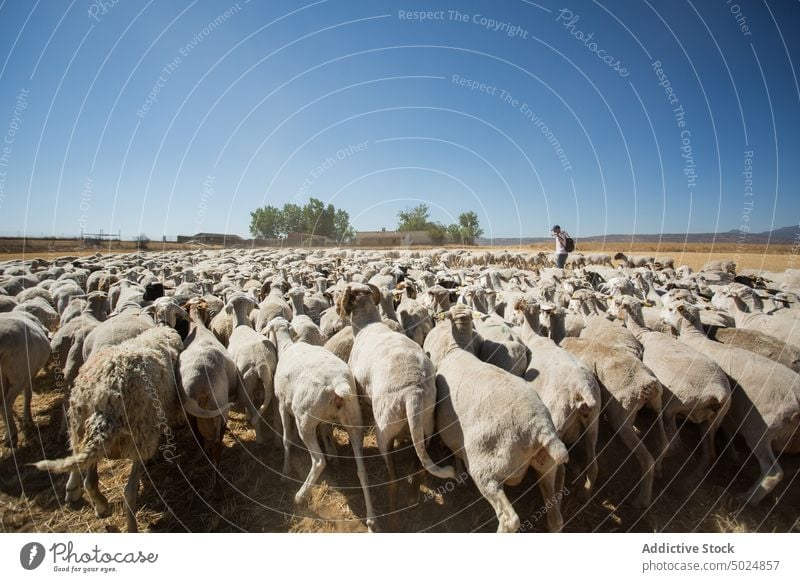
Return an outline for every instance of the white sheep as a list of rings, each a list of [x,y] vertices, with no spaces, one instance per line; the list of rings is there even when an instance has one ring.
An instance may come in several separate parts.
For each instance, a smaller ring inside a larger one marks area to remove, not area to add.
[[[381,298],[380,290],[373,285],[349,283],[339,298],[338,307],[341,317],[350,315],[355,338],[349,362],[360,391],[371,404],[376,426],[376,440],[389,472],[389,493],[390,509],[395,510],[397,506],[397,479],[392,454],[395,439],[410,433],[416,454],[425,469],[436,477],[450,478],[456,475],[451,466],[441,467],[434,463],[426,449],[426,439],[433,434],[436,393],[433,364],[420,347],[405,335],[393,332],[382,320],[377,307]]]
[[[11,448],[17,445],[17,429],[13,417],[13,405],[20,392],[24,393],[23,424],[32,424],[31,404],[33,379],[40,369],[45,366],[51,354],[50,344],[46,331],[38,320],[28,313],[11,312],[0,314],[0,388],[2,388],[2,414],[6,427],[5,441]]]
[[[563,523],[555,487],[558,467],[568,461],[568,451],[558,436],[550,414],[541,399],[525,380],[492,365],[482,362],[468,348],[474,340],[472,309],[459,303],[445,315],[452,321],[452,343],[437,368],[436,379],[437,392],[436,427],[448,448],[465,463],[466,468],[481,493],[494,508],[499,523],[497,532],[516,532],[520,526],[519,518],[505,494],[502,486],[519,484],[532,466],[539,476],[538,482],[544,501],[554,504],[547,514],[548,530],[559,531]]]
[[[283,429],[284,460],[283,473],[286,478],[290,472],[290,430],[293,416],[301,439],[311,455],[312,464],[304,483],[294,497],[297,504],[307,500],[311,488],[316,482],[327,464],[317,438],[317,428],[322,423],[338,423],[347,430],[357,466],[357,472],[364,496],[367,513],[367,525],[371,532],[374,525],[374,515],[369,489],[369,484],[362,453],[363,421],[355,381],[348,365],[324,348],[301,342],[293,342],[290,330],[292,325],[283,318],[275,318],[265,328],[271,333],[279,352],[278,364],[275,376],[275,388]]]
[[[139,482],[146,462],[159,450],[160,434],[175,421],[178,402],[174,367],[182,347],[178,333],[169,327],[161,326],[148,330],[135,338],[101,350],[93,355],[81,369],[71,391],[69,420],[72,455],[62,459],[41,461],[35,464],[38,469],[56,472],[72,472],[66,488],[67,502],[75,502],[80,496],[79,472],[86,474],[83,483],[98,518],[110,515],[109,502],[98,488],[97,463],[104,458],[133,460],[124,496],[126,506],[128,532],[138,531],[135,513]],[[164,458],[175,456],[167,446]]]
[[[262,415],[266,412],[273,395],[273,379],[277,364],[277,356],[275,347],[271,341],[250,327],[249,314],[257,304],[251,297],[240,293],[232,296],[225,305],[225,311],[233,317],[234,325],[228,344],[228,349],[240,375],[238,399],[247,412],[248,420],[255,430],[257,443],[264,442]],[[255,406],[259,393],[263,393],[261,400],[260,410]]]

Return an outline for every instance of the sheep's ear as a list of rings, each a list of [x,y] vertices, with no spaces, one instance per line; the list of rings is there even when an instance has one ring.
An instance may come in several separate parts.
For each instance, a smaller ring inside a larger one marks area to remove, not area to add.
[[[472,312],[472,318],[475,319],[481,319],[483,314],[482,314],[479,312]]]
[[[187,321],[191,321],[188,313],[183,309],[179,306],[175,306],[175,311],[177,316]]]
[[[653,302],[649,301],[645,301],[644,303],[643,301],[643,305],[647,307],[653,307],[655,304]]]
[[[267,294],[269,294],[271,287],[271,280],[270,282],[269,280],[264,282],[261,288],[261,296],[262,300]]]
[[[373,297],[373,301],[375,305],[379,305],[381,301],[381,293],[378,287],[372,284],[368,284],[368,287],[371,289]]]
[[[152,316],[155,312],[155,306],[156,305],[152,304],[144,308],[142,312]]]
[[[337,313],[339,317],[343,319],[350,314],[350,304],[351,290],[349,286],[347,286],[340,296],[337,302]]]

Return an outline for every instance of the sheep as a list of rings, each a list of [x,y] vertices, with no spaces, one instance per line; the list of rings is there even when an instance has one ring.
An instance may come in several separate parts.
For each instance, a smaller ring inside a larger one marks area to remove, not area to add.
[[[622,265],[629,268],[644,267],[650,267],[654,262],[654,258],[650,256],[643,256],[627,255],[623,252],[619,252],[614,255],[614,260],[622,261]]]
[[[355,381],[348,365],[324,348],[300,342],[294,343],[290,334],[291,324],[282,318],[274,318],[266,327],[278,348],[279,356],[275,379],[275,388],[283,429],[284,462],[283,473],[286,478],[290,472],[290,438],[291,417],[294,417],[300,438],[306,446],[311,456],[312,464],[304,483],[295,496],[295,503],[303,503],[308,499],[310,488],[316,483],[327,463],[317,440],[317,429],[320,424],[335,422],[344,426],[347,431],[356,462],[358,476],[364,496],[367,513],[367,527],[372,532],[375,519],[369,489],[368,476],[363,462],[362,443],[363,438],[361,409]]]
[[[425,337],[433,328],[433,324],[429,314],[426,308],[416,301],[416,288],[409,281],[404,281],[396,285],[396,291],[400,294],[402,298],[396,309],[397,315],[402,326],[404,333],[411,339],[420,346],[423,345]]]
[[[77,501],[81,494],[79,472],[85,473],[83,484],[98,518],[107,517],[111,513],[108,501],[98,488],[97,463],[104,458],[115,459],[130,459],[133,463],[124,493],[128,532],[137,532],[136,509],[139,483],[144,469],[144,463],[153,457],[159,449],[160,433],[175,421],[178,402],[175,375],[175,365],[182,347],[180,338],[176,331],[164,325],[148,330],[135,338],[103,349],[93,355],[82,368],[71,392],[69,413],[71,456],[56,460],[45,460],[35,463],[36,468],[58,473],[71,472],[66,488],[67,503]],[[168,446],[164,450],[165,459],[171,462],[172,452]]]
[[[743,499],[751,505],[756,505],[777,486],[783,478],[783,471],[778,462],[774,452],[800,453],[800,376],[788,368],[747,350],[711,341],[703,333],[697,307],[686,303],[676,303],[664,309],[664,317],[679,333],[680,340],[717,363],[733,383],[731,406],[723,421],[723,427],[732,433],[740,433],[760,465],[761,475],[756,483],[744,494]]]
[[[13,405],[20,393],[24,393],[23,416],[23,425],[32,425],[31,399],[33,379],[40,369],[45,366],[51,354],[50,344],[46,331],[37,319],[27,313],[11,312],[0,314],[0,387],[2,391],[2,416],[6,426],[5,443],[12,448],[17,445],[17,429],[13,416]]]
[[[233,316],[234,326],[228,346],[228,350],[240,374],[238,399],[247,412],[248,420],[255,430],[257,442],[264,443],[262,416],[266,411],[273,397],[273,378],[277,364],[277,356],[274,344],[251,328],[248,316],[256,304],[253,299],[243,294],[234,294],[225,305],[225,311]],[[264,392],[260,409],[256,409],[257,394]]]
[[[436,393],[433,364],[420,347],[406,336],[392,331],[381,319],[377,308],[381,295],[378,287],[357,283],[349,283],[339,298],[338,308],[341,317],[350,316],[355,338],[349,361],[360,394],[364,394],[371,405],[376,426],[377,445],[389,471],[389,499],[392,512],[397,508],[397,479],[392,454],[395,439],[409,432],[416,454],[425,470],[439,478],[452,478],[456,474],[451,466],[439,467],[430,457],[425,447],[426,438],[433,434]]]
[[[720,259],[718,260],[713,260],[709,261],[702,267],[701,271],[706,272],[720,272],[732,274],[736,274],[736,261]]]
[[[6,313],[11,311],[20,303],[14,298],[2,295],[0,295],[0,313]]]
[[[518,376],[522,376],[527,368],[528,363],[527,348],[513,329],[499,315],[486,315],[475,321],[475,328],[480,337],[478,341],[477,354],[481,360],[497,366]],[[473,310],[485,312],[489,309],[485,303],[487,294],[482,288],[474,286],[468,288],[465,292],[465,298],[469,303]]]
[[[34,297],[14,307],[13,311],[17,312],[22,311],[29,313],[38,319],[50,332],[54,332],[58,329],[59,321],[59,315],[49,302],[40,297]]]
[[[212,461],[215,469],[212,477],[211,490],[214,497],[221,497],[222,486],[218,476],[222,447],[222,440],[228,412],[232,405],[228,400],[240,392],[237,366],[225,348],[205,325],[206,303],[200,299],[193,299],[188,303],[192,325],[188,336],[184,341],[184,349],[179,356],[178,367],[181,380],[181,403],[189,418],[190,424],[203,444],[203,448]]]
[[[741,297],[742,291],[729,288],[719,292],[725,305],[733,316],[735,320],[737,329],[751,329],[760,331],[786,343],[796,349],[800,349],[800,325],[795,311],[791,311],[789,315],[785,317],[776,314],[770,315],[761,312],[751,313],[749,308],[745,304]]]
[[[579,358],[592,370],[600,385],[604,412],[616,434],[636,457],[640,465],[642,476],[638,495],[634,503],[635,507],[644,508],[650,505],[654,476],[659,473],[662,458],[668,443],[661,414],[663,388],[655,375],[641,361],[642,347],[631,332],[599,315],[588,315],[586,319],[586,325],[579,338],[567,337],[560,344]],[[659,443],[659,452],[654,459],[636,433],[634,423],[637,414],[646,405],[656,414],[656,426]],[[582,303],[586,303],[595,297],[585,294],[577,294],[572,297]]]
[[[523,326],[520,336],[532,354],[524,377],[533,387],[549,410],[560,439],[567,445],[575,444],[582,436],[586,452],[586,475],[581,494],[584,499],[588,499],[593,489],[598,471],[596,453],[601,398],[599,386],[591,370],[578,358],[561,347],[551,338],[542,337],[539,317],[540,305],[529,297],[515,302],[514,309],[523,316]],[[550,328],[551,332],[561,327],[554,320],[560,320],[563,326],[564,309],[546,305],[541,307],[551,320]],[[563,473],[560,469],[557,490],[563,488]]]
[[[552,532],[561,530],[563,521],[555,488],[557,468],[568,461],[568,451],[558,436],[550,414],[538,395],[525,380],[478,359],[468,348],[474,337],[472,326],[472,309],[462,304],[452,306],[446,316],[451,322],[452,343],[436,370],[437,401],[436,426],[446,446],[465,463],[466,468],[483,497],[493,506],[498,519],[498,533],[518,531],[521,521],[502,489],[504,484],[515,485],[520,483],[531,466],[538,473],[540,490],[545,501],[556,500],[547,514],[548,529]]]
[[[665,334],[648,330],[645,326],[639,301],[630,297],[617,297],[609,310],[625,322],[627,328],[643,346],[643,363],[656,375],[664,389],[662,396],[664,424],[671,450],[677,443],[677,415],[683,416],[694,423],[703,425],[703,455],[697,471],[703,471],[716,457],[714,443],[717,430],[728,411],[731,399],[731,388],[727,377],[717,364],[688,346]]]
[[[354,341],[353,328],[349,325],[332,336],[324,345],[325,349],[330,351],[346,363],[349,361],[349,357],[353,346]]]
[[[282,317],[288,321],[292,321],[292,312],[290,306],[283,298],[282,294],[288,290],[288,284],[279,278],[272,281],[266,281],[262,287],[262,294],[267,292],[267,295],[259,305],[258,310],[254,310],[251,314],[251,320],[254,324],[255,331],[261,331],[270,320],[276,317]]]
[[[800,349],[779,339],[758,330],[733,328],[709,327],[706,335],[711,339],[719,342],[748,350],[770,359],[800,373]]]
[[[305,295],[305,289],[296,287],[289,290],[287,294],[291,303],[293,314],[291,324],[294,330],[298,340],[316,346],[323,346],[328,338],[304,311],[303,299]]]

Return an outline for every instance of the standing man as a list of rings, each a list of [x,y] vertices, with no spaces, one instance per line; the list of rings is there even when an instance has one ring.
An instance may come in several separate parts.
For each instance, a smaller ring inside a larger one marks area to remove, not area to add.
[[[563,269],[565,265],[568,254],[567,245],[567,241],[568,233],[562,231],[559,225],[553,225],[551,232],[552,236],[555,238],[556,244],[557,266],[558,268]]]

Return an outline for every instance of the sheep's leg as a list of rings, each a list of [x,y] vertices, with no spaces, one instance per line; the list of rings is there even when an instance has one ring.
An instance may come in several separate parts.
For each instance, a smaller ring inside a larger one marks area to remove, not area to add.
[[[10,394],[14,394],[14,390],[9,390],[9,382],[3,378],[3,380],[1,388],[3,389],[2,395],[3,401],[3,417],[6,427],[6,434],[5,441],[10,448],[14,448],[17,443],[17,428],[13,416],[13,398],[10,397]]]
[[[96,516],[100,518],[108,517],[111,513],[111,509],[106,498],[99,490],[99,478],[96,464],[92,464],[87,470],[84,479],[84,487],[94,507]]]
[[[495,480],[484,481],[473,476],[473,480],[484,498],[491,504],[495,511],[499,522],[497,533],[513,533],[519,530],[520,526],[520,521],[518,516],[503,490],[502,484]]]
[[[65,499],[66,503],[72,503],[76,502],[80,499],[82,494],[81,487],[81,479],[79,471],[72,471],[67,481]]]
[[[375,518],[369,488],[368,476],[365,467],[363,457],[363,434],[361,428],[359,428],[348,425],[347,431],[357,467],[357,473],[364,496],[367,515],[366,525],[371,533],[375,528]]]
[[[649,506],[652,496],[654,472],[654,461],[644,444],[639,438],[633,428],[632,422],[628,417],[628,413],[617,403],[612,401],[608,403],[606,410],[611,424],[616,434],[636,457],[639,462],[642,474],[639,494],[637,500],[633,503],[637,507],[644,508]]]
[[[376,425],[376,439],[379,450],[387,466],[389,476],[388,480],[389,498],[389,507],[394,519],[396,516],[398,487],[394,459],[392,455],[394,437],[389,435],[387,431]]]
[[[213,465],[212,486],[212,497],[215,499],[222,499],[221,459],[223,444],[223,438],[226,427],[226,423],[225,419],[221,417],[216,417],[214,421],[216,436],[210,443],[210,455]]]
[[[319,423],[319,431],[325,451],[326,458],[333,462],[334,466],[339,467],[339,457],[338,452],[333,434],[333,425],[330,423]]]
[[[252,395],[255,391],[255,388],[251,391],[247,390],[244,380],[240,378],[237,388],[238,396],[239,400],[244,406],[248,422],[255,432],[256,436],[256,443],[264,443],[263,425],[261,417],[253,402]],[[271,398],[271,394],[265,392],[264,404],[268,405]]]
[[[127,526],[129,534],[138,532],[138,527],[136,519],[136,510],[139,486],[142,473],[144,469],[144,463],[140,461],[133,461],[128,481],[125,488],[124,494],[127,516]]]
[[[33,379],[29,378],[25,385],[23,393],[23,411],[22,426],[27,428],[33,426],[33,419],[31,407],[32,401],[32,385]]]
[[[754,506],[761,502],[765,496],[773,490],[783,478],[784,474],[771,447],[771,444],[763,435],[753,449],[753,454],[759,462],[762,474],[758,481],[748,492],[744,494],[743,499],[750,505]]]
[[[553,532],[560,532],[563,526],[563,518],[561,512],[561,500],[563,488],[563,475],[565,471],[564,465],[556,465],[554,461],[547,455],[545,462],[540,462],[536,457],[532,460],[531,465],[537,472],[539,477],[538,482],[543,501],[543,507],[546,512],[548,527],[548,531]]]
[[[282,470],[281,481],[285,483],[289,480],[291,470],[290,467],[290,457],[291,449],[290,434],[289,436],[291,418],[287,409],[282,403],[278,407],[281,418],[283,437],[284,460]]]
[[[320,476],[326,465],[325,457],[321,449],[318,441],[316,432],[317,426],[316,421],[309,419],[298,427],[301,439],[306,446],[311,457],[311,467],[303,485],[295,496],[295,503],[299,504],[305,502],[308,497],[310,488],[316,483]]]
[[[588,424],[585,428],[583,439],[584,441],[586,458],[585,481],[583,487],[580,492],[580,497],[583,501],[587,501],[590,497],[597,479],[598,471],[598,466],[596,450],[599,430],[599,417],[588,418]],[[563,491],[563,481],[559,489]]]
[[[680,441],[678,437],[677,420],[677,415],[678,411],[676,407],[668,405],[664,408],[663,416],[664,418],[664,427],[666,435],[668,441],[668,445],[664,455],[669,456],[675,453],[677,449],[680,445]]]
[[[657,431],[658,448],[658,452],[655,456],[654,475],[659,478],[661,474],[661,467],[663,459],[666,455],[669,447],[669,440],[666,434],[663,419],[661,397],[660,393],[648,403],[650,408],[656,415],[655,423]]]

